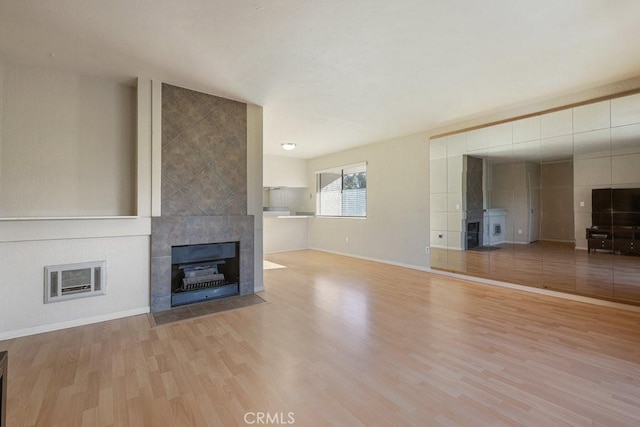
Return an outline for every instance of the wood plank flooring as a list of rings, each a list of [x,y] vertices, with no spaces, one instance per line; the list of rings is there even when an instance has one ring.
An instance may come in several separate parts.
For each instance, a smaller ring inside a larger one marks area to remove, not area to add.
[[[0,350],[9,350],[7,426],[242,426],[255,421],[259,412],[301,426],[336,426],[517,425],[540,426],[569,425],[640,426],[640,313],[479,284],[413,270],[312,251],[300,251],[269,255],[268,260],[287,267],[265,271],[265,303],[152,328],[146,315],[0,342]]]
[[[529,244],[503,244],[494,246],[499,250],[487,252],[451,250],[436,248],[431,248],[431,266],[435,268],[483,278],[554,290],[597,298],[640,305],[640,256],[627,256],[604,251],[590,252],[574,249],[573,243],[540,241]]]

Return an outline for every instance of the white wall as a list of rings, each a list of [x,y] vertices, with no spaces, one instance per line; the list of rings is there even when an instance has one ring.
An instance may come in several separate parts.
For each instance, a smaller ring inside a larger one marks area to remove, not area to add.
[[[298,250],[309,249],[308,230],[308,218],[281,218],[265,216],[263,220],[264,222],[264,254]]]
[[[3,125],[4,119],[4,98],[5,97],[1,96],[4,92],[4,81],[5,69],[4,62],[0,54],[0,178],[1,178],[2,174],[2,145],[4,129]],[[0,179],[0,199],[2,194],[2,180]],[[1,209],[0,214],[1,216]]]
[[[136,215],[136,95],[135,88],[115,81],[61,72],[4,61],[2,79],[2,135],[0,143],[0,217],[54,217]]]
[[[309,220],[309,244],[311,248],[418,268],[428,268],[429,258],[424,249],[428,246],[429,220],[429,158],[428,135],[418,134],[365,146],[314,159],[308,161],[307,182],[315,184],[315,172],[333,167],[367,161],[367,219],[318,217]],[[315,191],[310,191],[312,197],[304,210],[315,211]]]
[[[0,340],[82,324],[146,312],[149,304],[149,235],[135,236],[27,241],[0,243],[0,276],[2,280],[0,288]],[[47,304],[43,304],[44,280],[44,266],[106,260],[106,294],[98,296]]]
[[[306,160],[302,159],[272,155],[265,155],[263,169],[263,187],[307,187]]]
[[[138,81],[138,105],[130,96],[131,89],[112,81],[95,79],[57,71],[5,64],[2,119],[13,123],[10,127],[3,126],[1,146],[3,172],[0,181],[3,187],[2,211],[21,218],[0,220],[0,340],[141,313],[149,312],[149,297],[151,182],[151,80]],[[44,266],[78,263],[106,260],[106,295],[48,304],[44,304]],[[17,165],[25,159],[31,168],[48,164],[44,157],[53,156],[61,170],[51,174],[49,170],[31,169],[31,176],[20,175]],[[73,219],[25,219],[32,215],[73,216]],[[16,82],[23,93],[12,87],[7,97],[7,68],[11,82]],[[94,108],[95,97],[108,100],[103,106]],[[95,188],[104,199],[96,198],[89,194]],[[16,196],[16,187],[27,195],[21,199]],[[49,111],[56,102],[61,106],[61,111]],[[94,168],[81,164],[86,158]],[[54,198],[42,188],[59,195]],[[129,138],[133,131],[133,147]],[[40,93],[45,101],[40,105]],[[94,140],[91,129],[98,135]],[[136,115],[138,135],[136,139]]]

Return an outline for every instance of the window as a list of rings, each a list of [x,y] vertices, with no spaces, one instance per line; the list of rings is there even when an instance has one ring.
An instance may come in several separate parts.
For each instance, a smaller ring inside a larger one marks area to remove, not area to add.
[[[366,217],[367,205],[367,181],[366,162],[340,167],[330,169],[316,173],[317,190],[316,207],[316,215],[321,216]]]

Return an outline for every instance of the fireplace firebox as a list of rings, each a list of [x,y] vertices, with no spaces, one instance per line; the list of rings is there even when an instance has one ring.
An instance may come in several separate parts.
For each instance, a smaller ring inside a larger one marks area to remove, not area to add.
[[[480,235],[481,237],[480,228],[480,222],[469,222],[467,224],[466,245],[466,249],[472,249],[476,248],[480,246]]]
[[[239,295],[239,277],[240,271],[239,252],[239,242],[218,243],[177,246],[171,248],[171,307],[235,295]]]

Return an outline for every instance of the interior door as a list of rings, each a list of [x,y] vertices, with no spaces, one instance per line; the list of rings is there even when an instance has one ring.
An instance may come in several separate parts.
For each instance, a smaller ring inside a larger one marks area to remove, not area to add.
[[[538,180],[534,179],[531,173],[527,173],[527,180],[529,212],[529,243],[537,241],[540,239],[541,209],[540,196],[540,186]]]

